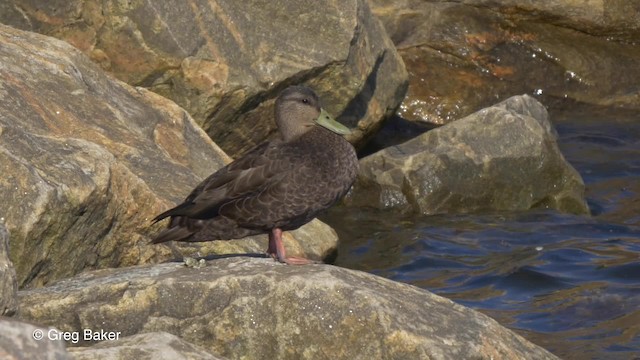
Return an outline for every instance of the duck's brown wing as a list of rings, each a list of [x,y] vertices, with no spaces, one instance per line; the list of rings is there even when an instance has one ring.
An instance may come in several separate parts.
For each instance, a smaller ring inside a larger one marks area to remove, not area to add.
[[[218,209],[221,216],[232,219],[239,225],[245,228],[267,230],[275,228],[294,229],[311,220],[318,212],[327,208],[335,202],[338,197],[342,196],[351,184],[341,184],[339,171],[340,167],[331,151],[325,148],[325,143],[320,144],[308,143],[297,144],[291,143],[284,145],[275,156],[280,161],[285,162],[286,166],[279,167],[278,173],[273,175],[269,182],[260,187],[260,191],[225,203]]]
[[[290,167],[286,160],[279,157],[279,143],[267,143],[256,148],[242,157],[211,175],[197,186],[186,199],[183,203],[157,216],[154,220],[158,221],[168,217],[186,217],[194,219],[208,219],[217,216],[221,206],[228,202],[262,191],[278,177]]]
[[[317,205],[310,201],[313,197],[303,186],[315,183],[312,169],[307,169],[303,167],[298,167],[293,171],[284,171],[274,176],[270,182],[263,185],[258,192],[229,201],[222,205],[219,210],[220,215],[233,220],[239,225],[246,228],[266,230],[282,226],[303,216],[307,213],[315,213]]]

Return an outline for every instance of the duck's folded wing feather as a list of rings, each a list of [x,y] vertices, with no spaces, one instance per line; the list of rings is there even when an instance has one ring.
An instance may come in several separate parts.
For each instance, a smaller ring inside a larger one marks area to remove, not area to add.
[[[184,216],[197,219],[205,219],[217,216],[221,206],[230,201],[262,191],[272,183],[274,178],[290,167],[286,158],[272,155],[278,152],[276,147],[271,152],[267,145],[258,148],[213,174],[206,179],[196,187],[183,203],[159,215],[155,220],[157,221],[170,216]]]
[[[286,224],[292,219],[302,216],[306,213],[312,213],[316,211],[319,204],[313,203],[318,194],[311,194],[316,191],[326,191],[320,187],[315,186],[317,179],[313,176],[317,173],[307,164],[298,162],[295,166],[295,172],[290,169],[281,171],[273,175],[268,183],[263,184],[258,192],[229,201],[222,205],[219,210],[220,214],[233,220],[241,226],[248,228],[268,229]]]

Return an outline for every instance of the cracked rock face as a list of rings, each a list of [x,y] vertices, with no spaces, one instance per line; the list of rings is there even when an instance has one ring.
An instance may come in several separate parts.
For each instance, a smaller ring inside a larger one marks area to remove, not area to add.
[[[1,5],[0,21],[25,30],[35,31],[68,41],[118,78],[132,85],[143,86],[172,100],[187,110],[217,144],[233,158],[276,133],[272,122],[273,100],[286,85],[295,82],[305,82],[319,93],[328,111],[341,122],[354,129],[351,139],[354,143],[362,142],[376,129],[383,118],[393,113],[402,100],[406,89],[407,74],[403,63],[379,21],[372,15],[365,0],[354,0],[334,2],[277,0],[225,1],[202,0],[187,2],[157,1],[153,0],[126,2],[111,0],[43,0],[15,1],[11,0]]]
[[[43,288],[20,292],[21,309],[20,317],[46,325],[53,324],[65,332],[86,329],[120,332],[124,338],[136,334],[167,332],[207,352],[231,359],[377,359],[390,358],[413,359],[556,359],[553,355],[523,339],[486,316],[420,289],[361,272],[326,265],[288,266],[276,263],[268,259],[230,258],[206,262],[206,266],[196,269],[179,264],[161,264],[119,269],[106,269],[80,275]],[[126,347],[130,339],[123,346],[100,343],[98,349]],[[95,344],[82,341],[68,346],[87,346]]]

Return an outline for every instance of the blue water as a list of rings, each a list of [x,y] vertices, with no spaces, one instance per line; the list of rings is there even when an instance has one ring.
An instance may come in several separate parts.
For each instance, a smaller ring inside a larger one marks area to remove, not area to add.
[[[537,344],[566,359],[640,359],[640,118],[612,119],[593,116],[555,122],[561,148],[568,161],[580,172],[587,186],[586,196],[593,216],[576,216],[548,210],[532,210],[527,212],[462,215],[408,216],[372,210],[334,209],[324,219],[336,228],[341,238],[336,265],[362,270],[423,288],[485,313]]]

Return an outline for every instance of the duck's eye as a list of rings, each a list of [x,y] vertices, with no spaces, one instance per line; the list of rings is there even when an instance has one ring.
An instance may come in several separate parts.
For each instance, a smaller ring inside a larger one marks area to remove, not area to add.
[[[301,103],[308,104],[309,104],[309,99],[305,98],[304,97],[301,101],[303,102]]]

